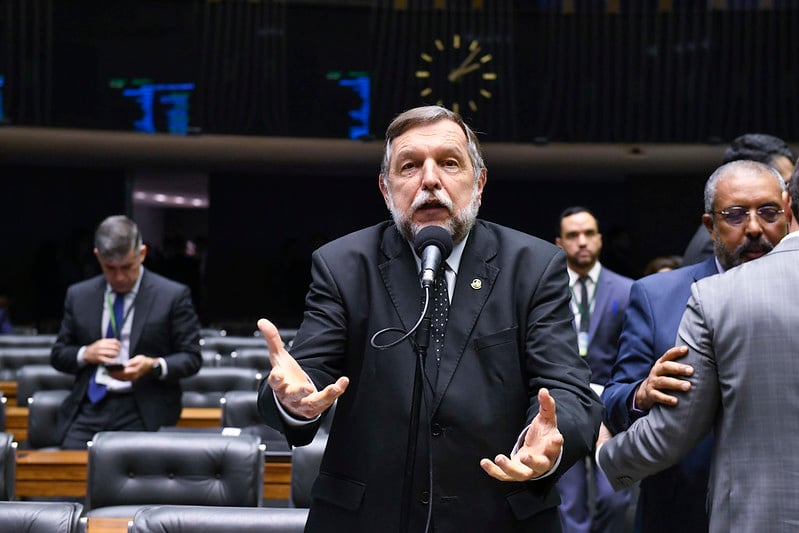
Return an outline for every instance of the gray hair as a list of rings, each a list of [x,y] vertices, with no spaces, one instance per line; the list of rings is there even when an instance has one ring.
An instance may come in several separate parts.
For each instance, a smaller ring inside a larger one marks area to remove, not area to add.
[[[138,255],[142,246],[142,238],[136,223],[124,215],[115,215],[104,219],[97,228],[94,237],[94,245],[100,257],[106,260],[118,260],[124,258],[131,251]]]
[[[719,180],[732,174],[739,171],[755,173],[760,173],[767,172],[773,175],[779,184],[782,191],[786,191],[786,186],[785,182],[777,170],[767,164],[750,160],[737,160],[722,165],[715,170],[707,180],[704,191],[704,209],[706,214],[712,214],[716,195],[716,191]]]
[[[392,153],[392,141],[413,127],[423,124],[431,124],[443,120],[449,120],[457,124],[463,131],[467,138],[467,146],[473,169],[475,184],[480,180],[485,164],[481,152],[479,142],[473,130],[467,126],[459,114],[441,106],[423,106],[410,109],[397,116],[388,126],[385,136],[385,148],[380,170],[384,184],[388,185],[389,166]]]

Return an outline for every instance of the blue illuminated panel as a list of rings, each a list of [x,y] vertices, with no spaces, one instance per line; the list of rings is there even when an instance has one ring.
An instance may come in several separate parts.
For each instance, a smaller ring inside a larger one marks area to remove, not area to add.
[[[4,110],[4,102],[3,98],[4,94],[4,76],[0,74],[0,121],[3,121],[5,119]]]
[[[349,72],[345,74],[337,71],[332,71],[327,74],[328,79],[337,81],[338,85],[354,92],[360,99],[360,107],[348,110],[348,116],[356,122],[349,127],[349,139],[361,139],[369,135],[370,106],[370,78],[367,73],[357,72]]]
[[[122,96],[136,103],[141,115],[132,122],[132,130],[146,133],[165,132],[182,135],[187,133],[190,123],[190,98],[195,87],[195,83],[153,83],[149,80],[135,80],[129,85],[123,80],[116,79],[111,82],[111,87],[121,89]]]

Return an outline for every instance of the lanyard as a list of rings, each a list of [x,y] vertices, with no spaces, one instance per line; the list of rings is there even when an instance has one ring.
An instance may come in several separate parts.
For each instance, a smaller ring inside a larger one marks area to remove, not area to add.
[[[115,338],[119,340],[121,336],[121,332],[122,328],[127,321],[135,304],[135,298],[125,313],[121,324],[117,325],[116,318],[111,298],[111,291],[108,291],[106,299],[110,318],[110,322]],[[124,296],[123,301],[124,303]]]
[[[577,307],[580,315],[582,317],[590,316],[590,310],[595,300],[597,292],[598,285],[601,278],[602,272],[601,269],[594,286],[593,291],[587,306],[585,306],[585,302],[578,302],[575,296],[572,286],[569,286],[569,290],[571,298]]]

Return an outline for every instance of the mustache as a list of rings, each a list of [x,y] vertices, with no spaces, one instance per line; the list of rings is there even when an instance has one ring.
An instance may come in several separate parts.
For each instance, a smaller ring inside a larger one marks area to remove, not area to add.
[[[737,257],[740,257],[749,252],[756,252],[769,253],[774,247],[774,245],[764,238],[760,237],[761,238],[749,240],[738,247],[735,252]]]
[[[419,191],[411,204],[411,212],[414,212],[428,204],[438,204],[444,207],[452,214],[454,207],[453,202],[443,190],[439,189],[431,191]]]

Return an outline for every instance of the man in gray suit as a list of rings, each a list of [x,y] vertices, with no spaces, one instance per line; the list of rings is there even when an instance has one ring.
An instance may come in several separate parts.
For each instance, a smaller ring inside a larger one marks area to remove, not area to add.
[[[795,531],[799,520],[799,483],[799,458],[794,449],[799,417],[799,389],[795,386],[799,374],[797,312],[782,302],[799,298],[799,238],[793,233],[787,236],[766,256],[733,269],[723,275],[705,278],[693,284],[690,298],[679,328],[677,344],[689,347],[683,362],[694,368],[689,391],[673,391],[678,400],[675,406],[655,405],[647,416],[638,420],[626,431],[602,444],[597,453],[597,461],[615,488],[625,487],[676,462],[712,428],[716,436],[712,460],[708,499],[711,531]],[[732,219],[726,215],[725,223],[745,222],[750,217],[763,216],[763,207],[755,205]],[[794,216],[799,215],[799,182],[790,186],[791,207]],[[787,213],[780,213],[773,224],[787,224]]]

